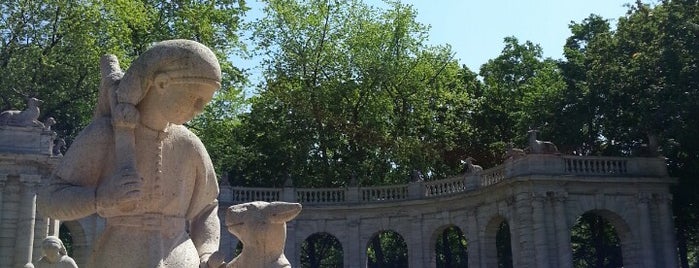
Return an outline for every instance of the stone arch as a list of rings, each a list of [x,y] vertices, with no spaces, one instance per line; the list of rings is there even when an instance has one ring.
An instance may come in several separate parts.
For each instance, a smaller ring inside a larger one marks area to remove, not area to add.
[[[463,251],[459,256],[455,256],[450,260],[446,260],[446,264],[440,266],[440,261],[438,249],[439,249],[438,245],[444,241],[442,241],[446,232],[456,232],[460,239],[468,241],[466,237],[465,233],[459,226],[452,224],[447,224],[449,225],[444,225],[438,228],[433,232],[429,241],[428,247],[433,264],[436,264],[436,267],[466,267],[468,260],[467,250],[468,250],[467,246],[463,244],[463,248],[453,249],[452,251],[458,252]],[[458,261],[458,264],[451,262],[453,261]]]
[[[87,262],[90,255],[90,246],[85,231],[85,229],[79,221],[65,221],[60,224],[69,230],[72,241],[73,254],[71,257],[75,260],[79,267],[86,267]]]
[[[601,217],[614,227],[615,232],[619,239],[621,246],[621,250],[623,265],[626,267],[635,267],[637,263],[633,263],[636,258],[634,253],[637,249],[633,247],[635,244],[631,228],[627,222],[618,214],[612,211],[605,209],[592,209],[577,215],[576,220],[569,230],[569,235],[573,235],[570,232],[573,226],[577,223],[579,218],[588,213],[596,215]]]
[[[376,232],[368,241],[365,248],[367,253],[366,267],[370,268],[387,267],[393,267],[397,268],[408,267],[409,259],[408,252],[408,246],[404,237],[399,233],[389,229]],[[382,248],[380,244],[382,238],[393,243],[392,247],[388,247]],[[394,252],[383,252],[388,248],[399,249]],[[372,261],[372,254],[374,257],[375,261]],[[376,246],[380,246],[377,249]]]
[[[320,268],[321,267],[343,267],[344,257],[345,254],[343,248],[342,243],[337,237],[330,233],[326,232],[317,232],[306,237],[301,244],[299,252],[300,254],[300,262],[302,267]],[[324,249],[317,248],[318,246],[326,247]]]
[[[484,233],[484,243],[483,241],[484,248],[480,250],[484,251],[484,253],[482,261],[486,263],[486,267],[499,267],[498,260],[497,237],[498,233],[502,224],[507,224],[509,227],[507,231],[511,236],[511,226],[508,220],[504,216],[500,215],[495,215],[497,216],[492,217],[485,226]]]
[[[639,230],[635,220],[635,213],[637,213],[636,200],[631,196],[616,196],[604,198],[597,198],[593,196],[587,196],[574,202],[576,205],[571,206],[567,212],[568,234],[570,238],[570,232],[572,227],[583,214],[591,212],[602,217],[610,223],[615,229],[620,240],[622,251],[622,257],[625,267],[635,267],[640,265],[640,253],[639,242],[637,236]]]

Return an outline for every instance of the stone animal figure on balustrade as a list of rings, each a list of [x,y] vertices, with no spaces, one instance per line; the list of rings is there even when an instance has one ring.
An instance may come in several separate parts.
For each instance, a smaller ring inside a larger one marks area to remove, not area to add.
[[[269,202],[256,201],[232,206],[228,208],[225,220],[227,229],[233,234],[240,239],[243,244],[243,249],[241,253],[229,263],[220,268],[246,268],[250,267],[263,268],[285,268],[292,267],[284,255],[284,247],[286,239],[286,223],[296,217],[301,212],[302,206],[298,203],[276,202],[267,203]]]
[[[556,145],[549,141],[543,141],[537,140],[537,130],[528,130],[529,145],[528,152],[534,154],[557,154],[559,153],[558,149]]]
[[[27,108],[21,111],[17,110],[11,110],[3,111],[0,115],[0,125],[4,125],[26,127],[33,126],[44,127],[44,124],[38,121],[40,113],[39,105],[43,102],[36,98],[27,98]]]
[[[467,157],[464,161],[464,170],[465,174],[470,175],[475,175],[480,174],[483,170],[483,168],[479,165],[472,164],[474,163],[472,162],[476,160],[475,159],[471,157]]]
[[[514,160],[525,156],[526,154],[524,150],[523,149],[515,148],[513,143],[509,141],[506,145],[506,150],[504,158],[507,160],[510,159]]]

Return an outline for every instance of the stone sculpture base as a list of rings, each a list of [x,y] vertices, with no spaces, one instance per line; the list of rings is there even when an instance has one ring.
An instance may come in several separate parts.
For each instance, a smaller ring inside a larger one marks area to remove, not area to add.
[[[26,127],[4,126],[0,126],[0,152],[9,153],[48,155],[52,155],[53,142],[56,135],[54,131],[47,131],[39,127]]]

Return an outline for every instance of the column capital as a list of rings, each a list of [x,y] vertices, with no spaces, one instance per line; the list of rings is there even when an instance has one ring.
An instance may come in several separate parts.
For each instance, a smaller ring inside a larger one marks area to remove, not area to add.
[[[547,200],[548,199],[548,195],[547,192],[532,192],[531,195],[532,200],[538,202],[543,202]]]
[[[19,181],[22,183],[32,185],[32,186],[39,185],[41,182],[42,177],[41,175],[37,175],[31,174],[32,175],[26,174],[21,174],[19,177]]]
[[[671,203],[673,200],[673,195],[670,193],[656,193],[652,195],[653,197],[653,202],[656,204],[662,204]]]
[[[652,200],[653,196],[651,193],[644,192],[640,192],[637,196],[639,205],[640,204],[647,204]]]
[[[555,191],[557,192],[553,192],[552,197],[551,195],[552,200],[559,202],[564,202],[568,199],[568,195],[569,195],[567,191]]]

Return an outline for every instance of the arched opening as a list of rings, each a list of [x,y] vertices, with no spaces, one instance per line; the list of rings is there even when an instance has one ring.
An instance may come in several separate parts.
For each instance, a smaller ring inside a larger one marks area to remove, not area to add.
[[[571,229],[571,245],[574,267],[623,267],[622,246],[618,231],[612,222],[610,222],[609,217],[619,217],[608,211],[588,211],[579,217],[576,224]]]
[[[79,267],[84,267],[90,254],[90,248],[83,227],[79,221],[64,221],[59,226],[59,239],[63,242],[69,256],[70,256],[75,260]]]
[[[367,254],[368,258],[367,263],[367,268],[403,268],[408,267],[408,252],[407,245],[401,235],[396,232],[388,230],[390,231],[381,231],[370,240],[367,249]]]
[[[63,243],[69,256],[75,256],[74,253],[74,244],[72,235],[70,230],[65,224],[61,224],[59,228],[59,238]]]
[[[498,267],[503,268],[512,268],[513,266],[510,227],[507,221],[503,221],[500,225],[497,232],[496,237],[497,258],[498,262]]]
[[[509,224],[505,218],[501,216],[497,216],[489,221],[489,222],[486,226],[485,262],[487,267],[509,268],[513,267],[510,227]]]
[[[436,267],[440,268],[459,267],[468,267],[467,241],[462,231],[456,226],[452,225],[444,229],[439,235],[436,240],[435,252],[436,254]]]
[[[334,236],[328,233],[323,232],[313,234],[303,241],[301,245],[301,267],[306,268],[326,268],[343,267],[343,250],[340,241]]]

